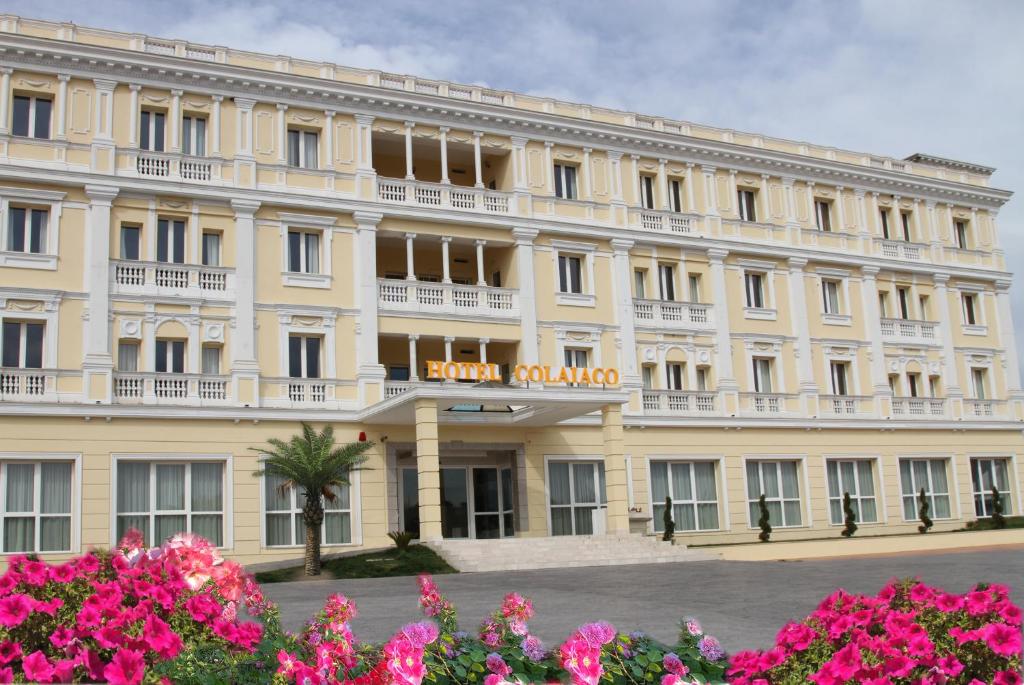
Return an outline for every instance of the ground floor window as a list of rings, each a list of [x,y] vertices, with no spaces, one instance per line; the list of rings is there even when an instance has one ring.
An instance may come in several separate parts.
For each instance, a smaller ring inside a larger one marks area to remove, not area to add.
[[[266,521],[266,543],[267,547],[284,546],[297,546],[305,544],[306,530],[302,509],[305,504],[305,492],[293,487],[282,490],[285,479],[268,474],[264,476]],[[333,487],[334,501],[323,499],[324,519],[321,528],[321,543],[327,545],[351,544],[352,540],[352,519],[351,486]]]
[[[971,458],[971,471],[975,512],[978,517],[989,517],[993,513],[995,500],[992,493],[993,485],[998,490],[1003,508],[1003,514],[1011,514],[1011,504],[1009,480],[1009,458]]]
[[[746,465],[749,517],[750,527],[756,527],[760,517],[759,496],[765,494],[771,525],[775,527],[789,527],[801,525],[801,507],[797,460],[787,461],[747,461]]]
[[[148,545],[153,547],[179,532],[192,532],[209,540],[217,546],[223,546],[225,537],[224,493],[225,461],[182,462],[122,460],[117,464],[116,479],[117,535],[119,540],[131,528],[141,531]]]
[[[607,509],[604,462],[572,461],[551,461],[548,466],[549,504],[552,535],[580,535],[603,534],[605,527],[604,517]]]
[[[947,459],[905,459],[900,461],[900,470],[904,520],[917,520],[919,516],[919,506],[918,497],[923,487],[930,508],[929,517],[938,519],[951,518],[950,500],[947,473]]]
[[[8,461],[0,463],[0,490],[2,494],[2,537],[3,553],[71,552],[72,462],[48,462]]]
[[[677,531],[717,530],[719,526],[719,514],[715,468],[714,462],[705,461],[695,462],[680,462],[652,461],[650,465],[652,497],[653,502],[652,513],[655,532],[664,532],[665,498],[670,497],[672,502],[672,518]]]
[[[873,461],[865,459],[859,460],[828,460],[826,466],[827,474],[830,520],[831,524],[838,525],[844,524],[843,499],[845,493],[849,493],[851,500],[851,507],[858,523],[874,523],[878,520],[873,473]]]

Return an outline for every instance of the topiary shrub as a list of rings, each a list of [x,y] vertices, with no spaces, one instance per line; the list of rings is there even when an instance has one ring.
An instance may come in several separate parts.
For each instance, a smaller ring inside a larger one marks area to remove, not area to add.
[[[664,528],[663,541],[670,541],[673,539],[675,526],[672,516],[672,501],[670,497],[666,496],[665,503],[665,510],[663,514],[663,520]]]
[[[933,526],[933,522],[928,516],[930,508],[930,505],[927,498],[925,488],[922,487],[918,496],[919,506],[919,518],[922,523],[918,528],[919,533],[924,534]]]
[[[1006,527],[1006,521],[1003,515],[1004,509],[1001,495],[995,485],[993,485],[991,493],[993,498],[993,507],[991,519],[992,527],[996,529],[1002,529]]]
[[[761,542],[768,542],[773,529],[770,524],[770,514],[766,504],[766,496],[762,493],[759,498],[758,504],[759,508],[760,516],[758,523],[761,530],[758,536]]]
[[[408,549],[413,537],[412,533],[405,531],[392,531],[386,535],[392,540],[399,551],[404,551]]]
[[[849,492],[844,492],[843,501],[843,509],[845,517],[845,527],[841,533],[842,537],[851,538],[858,528],[856,524],[856,515],[852,507],[851,498]]]

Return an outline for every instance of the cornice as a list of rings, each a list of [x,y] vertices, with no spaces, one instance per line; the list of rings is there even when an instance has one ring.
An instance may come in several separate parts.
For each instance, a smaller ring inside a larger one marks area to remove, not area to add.
[[[585,120],[479,102],[455,100],[446,97],[270,71],[215,62],[200,62],[186,58],[14,34],[1,34],[0,52],[5,62],[30,69],[168,88],[178,86],[191,92],[223,95],[318,109],[331,109],[406,121],[412,119],[428,124],[487,131],[497,134],[540,139],[581,146],[607,148],[679,162],[713,166],[722,165],[752,174],[770,173],[876,192],[896,193],[936,201],[955,201],[987,207],[999,207],[1011,197],[1012,192],[940,179],[931,179],[904,173],[684,135]]]

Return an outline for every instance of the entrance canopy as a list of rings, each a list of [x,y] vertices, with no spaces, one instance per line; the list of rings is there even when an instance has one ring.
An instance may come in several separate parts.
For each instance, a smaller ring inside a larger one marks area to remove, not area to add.
[[[603,405],[628,403],[629,396],[627,391],[581,387],[524,387],[487,383],[471,384],[452,382],[424,383],[414,386],[371,407],[363,419],[368,424],[411,425],[415,423],[415,402],[420,399],[431,399],[437,402],[438,422],[448,424],[478,424],[533,426],[546,426],[600,410]]]

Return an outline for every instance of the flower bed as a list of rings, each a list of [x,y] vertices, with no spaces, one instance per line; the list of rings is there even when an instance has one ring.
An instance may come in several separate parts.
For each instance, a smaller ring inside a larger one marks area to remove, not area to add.
[[[727,680],[737,685],[759,685],[815,682],[821,685],[856,683],[871,685],[933,684],[1020,685],[1022,660],[1021,609],[1008,600],[1008,588],[1000,585],[981,585],[965,595],[950,594],[916,581],[893,581],[873,597],[849,594],[841,590],[826,598],[806,620],[784,626],[779,633],[774,647],[765,651],[737,653],[732,659]]]

